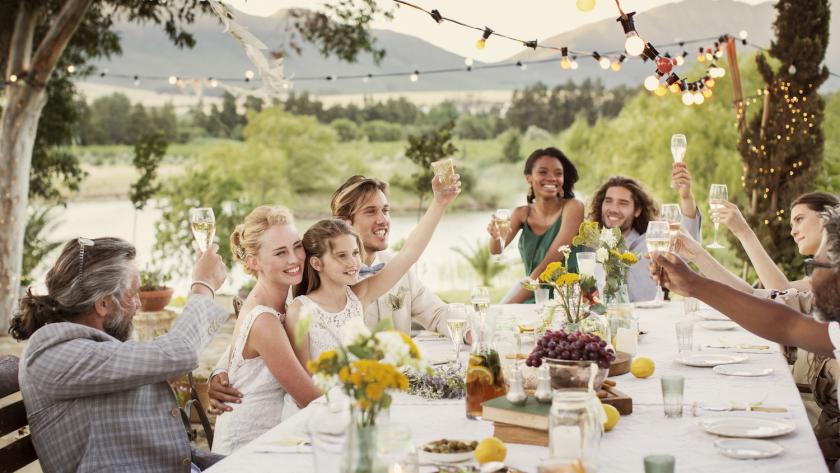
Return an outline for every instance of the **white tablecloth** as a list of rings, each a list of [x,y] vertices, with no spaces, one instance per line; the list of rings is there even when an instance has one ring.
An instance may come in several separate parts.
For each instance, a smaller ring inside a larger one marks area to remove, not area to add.
[[[600,473],[643,471],[643,457],[649,454],[673,454],[676,458],[676,470],[680,473],[694,472],[735,473],[755,472],[804,473],[824,473],[827,469],[785,360],[774,345],[739,328],[728,331],[709,331],[697,325],[694,334],[694,344],[728,345],[749,344],[771,345],[773,353],[749,354],[748,365],[772,367],[775,371],[769,376],[750,378],[718,375],[709,368],[686,367],[673,361],[677,351],[673,321],[682,315],[682,303],[674,301],[659,309],[637,310],[641,330],[648,332],[641,337],[637,356],[646,356],[654,360],[657,372],[648,379],[638,379],[629,374],[613,378],[617,383],[617,388],[633,397],[634,409],[631,415],[622,417],[615,429],[605,434],[601,444]],[[718,437],[704,432],[698,425],[698,419],[716,414],[697,408],[697,417],[692,416],[691,406],[696,402],[700,404],[725,405],[732,401],[742,403],[763,402],[765,406],[786,407],[789,412],[769,414],[753,413],[745,415],[761,415],[792,420],[797,425],[794,432],[774,440],[784,446],[785,451],[777,457],[763,460],[734,460],[719,454],[713,444]],[[418,397],[398,394],[391,409],[391,419],[410,425],[417,444],[440,438],[480,439],[492,435],[492,423],[466,419],[464,401],[425,401]],[[311,453],[257,453],[261,445],[305,431],[307,422],[315,406],[311,405],[292,418],[271,430],[208,470],[213,473],[281,471],[287,473],[314,471]],[[681,419],[664,418],[659,378],[666,374],[679,374],[685,377],[685,413]],[[507,464],[534,473],[540,460],[547,457],[548,450],[542,447],[522,445],[508,445]],[[422,342],[424,352],[436,357],[453,351],[449,341]],[[505,311],[520,315],[533,310],[533,306],[504,306]],[[427,467],[420,471],[434,471]]]

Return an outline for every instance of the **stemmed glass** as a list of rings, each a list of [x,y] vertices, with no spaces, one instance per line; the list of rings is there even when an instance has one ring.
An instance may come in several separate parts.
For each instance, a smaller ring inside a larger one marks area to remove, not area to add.
[[[720,201],[728,201],[728,190],[726,184],[712,184],[709,193],[709,202],[711,211],[713,215],[714,229],[714,241],[710,244],[706,248],[719,249],[725,248],[718,242],[718,236],[719,220],[714,216],[715,212],[723,207]]]
[[[209,248],[213,241],[215,234],[215,216],[212,208],[192,208],[190,211],[190,224],[192,233],[201,252],[205,252]]]
[[[680,228],[682,220],[682,216],[680,208],[678,204],[662,204],[660,215],[663,221],[668,222],[669,226],[671,244],[674,244]]]
[[[495,257],[495,261],[501,261],[503,252],[505,248],[505,243],[510,230],[511,216],[511,212],[507,209],[498,209],[493,213],[493,218],[498,229],[499,233],[500,252]]]
[[[650,221],[645,235],[648,251],[652,253],[666,252],[670,250],[671,238],[669,222],[665,221]],[[658,286],[656,295],[654,300],[660,302],[664,299],[664,295],[660,286]]]
[[[460,358],[459,356],[462,342],[467,326],[466,310],[464,304],[460,303],[451,303],[449,306],[449,312],[447,320],[447,325],[451,339],[452,340],[455,352],[455,359],[458,366],[461,366]]]
[[[481,314],[482,318],[486,317],[490,303],[489,288],[482,286],[477,286],[472,289],[471,298],[471,302],[475,311]]]
[[[687,146],[687,140],[684,134],[674,134],[671,138],[671,151],[674,163],[679,163],[683,162],[683,161]],[[672,186],[675,188],[677,186]]]

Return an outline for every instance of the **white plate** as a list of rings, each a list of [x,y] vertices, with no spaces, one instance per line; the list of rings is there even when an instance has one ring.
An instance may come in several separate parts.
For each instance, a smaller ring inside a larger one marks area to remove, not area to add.
[[[699,326],[707,330],[720,331],[732,330],[738,327],[737,323],[730,321],[707,321],[698,323]]]
[[[733,364],[727,365],[719,365],[714,367],[713,371],[718,374],[732,376],[755,377],[768,375],[773,373],[773,368],[765,367],[760,367],[747,365]]]
[[[725,315],[713,309],[701,309],[698,313],[700,317],[707,320],[718,321],[728,321],[732,320]]]
[[[737,459],[760,459],[773,457],[779,454],[784,450],[783,446],[777,443],[764,440],[727,438],[725,439],[720,439],[715,442],[715,446],[723,455]]]
[[[430,463],[459,463],[473,459],[476,450],[465,451],[467,452],[449,453],[434,453],[423,450],[424,444],[419,446],[418,445],[419,462]]]
[[[700,427],[707,432],[726,437],[749,438],[767,438],[779,436],[787,434],[795,430],[795,424],[787,420],[775,419],[760,417],[736,416],[726,416],[728,417],[710,418],[704,419],[700,421]]]
[[[647,309],[659,308],[664,306],[664,301],[652,300],[647,301],[643,301],[635,302],[634,304],[634,308]]]
[[[704,352],[691,352],[689,353],[681,353],[674,359],[679,363],[689,366],[700,367],[712,367],[720,365],[739,363],[746,361],[749,357],[745,355],[737,354],[720,354]]]

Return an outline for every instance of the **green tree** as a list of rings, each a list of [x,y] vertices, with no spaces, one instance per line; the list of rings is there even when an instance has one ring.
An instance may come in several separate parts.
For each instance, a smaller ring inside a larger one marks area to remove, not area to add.
[[[522,154],[521,150],[522,144],[522,134],[517,128],[512,128],[501,135],[502,155],[503,160],[510,163],[520,163],[522,159]]]
[[[21,285],[26,286],[31,285],[34,281],[33,273],[43,259],[47,255],[64,242],[50,240],[47,235],[53,233],[57,225],[49,207],[43,207],[41,208],[30,208],[29,215],[26,226],[21,275]]]
[[[488,244],[479,239],[476,246],[467,245],[466,249],[462,248],[454,248],[452,249],[465,258],[471,267],[476,273],[481,281],[481,285],[489,287],[492,286],[492,281],[497,275],[502,273],[507,268],[504,264],[495,260],[495,256],[491,255]]]
[[[130,199],[136,209],[141,210],[145,207],[148,200],[160,190],[160,184],[156,182],[157,174],[157,169],[164,157],[168,146],[164,132],[159,129],[154,132],[149,132],[139,137],[135,142],[133,164],[140,173],[140,177],[131,186]]]
[[[363,137],[360,127],[354,122],[346,118],[338,118],[329,123],[333,130],[337,133],[339,141],[343,142],[354,141]]]
[[[411,186],[418,199],[418,218],[422,210],[424,198],[431,190],[431,183],[434,173],[431,167],[431,163],[448,157],[456,153],[457,149],[451,141],[454,127],[454,123],[449,123],[437,129],[420,135],[409,135],[405,156],[419,168],[411,176]]]
[[[743,159],[743,188],[749,203],[746,214],[747,219],[766,249],[791,277],[802,269],[802,260],[789,236],[787,211],[791,202],[802,193],[812,191],[823,161],[824,135],[821,127],[825,103],[816,90],[828,78],[828,70],[823,64],[828,43],[830,12],[829,0],[779,0],[775,5],[778,12],[774,25],[776,36],[768,52],[771,59],[761,52],[756,57],[756,63],[766,94],[763,105],[749,121],[738,142],[738,148]]]
[[[404,138],[404,127],[398,124],[389,122],[382,120],[373,120],[363,124],[362,128],[369,141],[374,142],[384,142],[399,141]]]
[[[836,92],[830,95],[826,100],[825,118],[823,124],[823,130],[830,131],[825,136],[825,150],[823,166],[823,172],[820,173],[818,180],[818,189],[829,192],[837,192],[840,187],[840,133],[836,133],[840,128],[840,93]]]
[[[132,142],[129,132],[130,115],[132,110],[132,106],[127,96],[120,93],[116,93],[109,96],[104,96],[97,99],[91,104],[91,113],[92,127],[96,134],[94,139],[96,144],[127,144]]]

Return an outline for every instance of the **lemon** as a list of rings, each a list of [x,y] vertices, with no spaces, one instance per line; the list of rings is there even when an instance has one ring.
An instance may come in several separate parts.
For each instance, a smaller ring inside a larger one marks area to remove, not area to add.
[[[638,357],[633,360],[631,366],[631,372],[635,377],[640,378],[646,378],[650,376],[654,373],[655,369],[655,365],[653,361],[649,358],[645,357]]]
[[[475,458],[479,464],[496,461],[500,462],[504,461],[506,454],[506,446],[502,441],[494,437],[489,437],[480,441],[475,451]]]
[[[492,372],[487,368],[483,366],[469,366],[466,378],[466,383],[480,382],[487,385],[492,385],[494,381],[494,377]]]
[[[620,415],[618,411],[614,406],[607,404],[601,404],[605,414],[604,430],[609,431],[613,429],[620,419]]]

